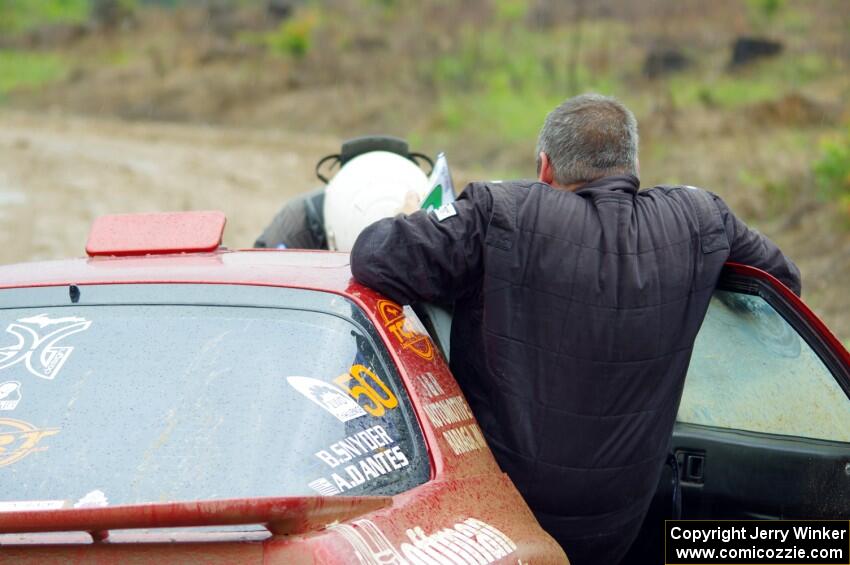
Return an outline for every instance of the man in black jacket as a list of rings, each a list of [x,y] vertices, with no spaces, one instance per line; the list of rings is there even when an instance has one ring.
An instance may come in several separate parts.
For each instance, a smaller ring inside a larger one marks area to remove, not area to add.
[[[639,192],[637,123],[631,112],[613,98],[587,94],[565,101],[548,115],[538,140],[538,182],[472,183],[456,202],[431,213],[420,212],[377,221],[360,235],[350,255],[354,278],[403,304],[422,301],[455,305],[451,339],[451,366],[502,469],[509,474],[543,526],[564,548],[574,565],[619,563],[634,539],[654,493],[664,463],[694,342],[725,261],[736,261],[765,269],[800,294],[800,273],[772,242],[740,221],[718,196],[693,187],[661,186]]]

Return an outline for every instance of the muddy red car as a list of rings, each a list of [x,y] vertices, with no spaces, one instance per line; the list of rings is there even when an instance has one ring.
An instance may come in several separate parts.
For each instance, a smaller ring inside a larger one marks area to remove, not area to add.
[[[325,252],[231,251],[219,248],[224,219],[219,213],[102,217],[92,230],[85,259],[0,267],[3,341],[0,350],[0,563],[94,562],[387,563],[566,563],[564,552],[540,527],[509,479],[499,470],[438,346],[412,312],[353,282],[346,255]]]
[[[0,563],[216,562],[221,563],[565,563],[564,551],[542,530],[509,479],[500,471],[448,367],[447,317],[437,310],[402,307],[352,281],[347,255],[327,252],[231,251],[219,247],[225,218],[217,213],[107,217],[96,222],[87,246],[89,259],[0,266],[0,494]],[[660,562],[661,527],[680,491],[683,518],[850,518],[850,354],[800,300],[768,274],[749,267],[729,265],[721,279],[696,343],[671,444],[677,465],[666,472],[628,563]]]

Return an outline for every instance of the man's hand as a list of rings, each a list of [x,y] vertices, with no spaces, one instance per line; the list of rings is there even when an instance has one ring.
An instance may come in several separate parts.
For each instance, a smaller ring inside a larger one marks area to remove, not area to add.
[[[408,215],[413,213],[420,209],[420,199],[418,195],[415,191],[411,190],[406,193],[404,202],[399,212]]]

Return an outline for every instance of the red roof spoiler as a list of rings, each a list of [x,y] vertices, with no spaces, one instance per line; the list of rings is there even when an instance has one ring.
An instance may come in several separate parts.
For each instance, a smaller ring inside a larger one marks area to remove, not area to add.
[[[77,531],[88,532],[95,541],[106,540],[109,530],[262,524],[274,535],[289,535],[318,530],[335,521],[344,521],[391,505],[392,497],[308,497],[254,498],[129,505],[107,507],[32,511],[0,512],[0,533],[70,532]]]
[[[217,211],[195,212],[180,212],[108,215],[97,218],[91,228],[85,250],[89,256],[117,256],[209,252],[213,251],[220,246],[226,220],[224,213]]]

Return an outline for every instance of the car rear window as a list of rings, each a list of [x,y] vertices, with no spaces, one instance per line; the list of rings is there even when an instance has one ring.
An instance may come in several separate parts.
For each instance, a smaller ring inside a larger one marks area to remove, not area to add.
[[[217,285],[118,285],[79,288],[76,304],[68,298],[78,291],[70,287],[0,291],[0,410],[0,510],[6,510],[264,496],[396,494],[426,481],[430,474],[425,446],[397,373],[371,324],[355,305],[339,295],[303,290]]]

